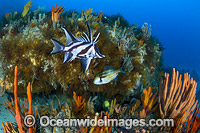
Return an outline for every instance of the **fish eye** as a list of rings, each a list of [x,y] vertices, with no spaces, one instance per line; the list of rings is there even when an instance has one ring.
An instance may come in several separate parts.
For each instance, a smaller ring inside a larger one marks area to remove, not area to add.
[[[100,76],[100,82],[102,82],[102,78]]]

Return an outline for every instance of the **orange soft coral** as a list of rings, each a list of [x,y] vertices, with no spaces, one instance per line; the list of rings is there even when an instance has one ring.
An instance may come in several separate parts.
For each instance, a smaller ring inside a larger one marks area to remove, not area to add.
[[[85,99],[82,99],[82,96],[76,96],[76,94],[77,93],[73,92],[74,97],[75,105],[74,111],[77,112],[77,113],[82,111],[83,109],[84,111],[85,105]]]
[[[149,87],[148,90],[146,89],[143,91],[143,95],[141,97],[143,105],[143,109],[140,113],[140,117],[143,118],[144,118],[148,115],[152,113],[154,110],[155,112],[155,110],[157,106],[154,107],[155,104],[158,98],[156,98],[157,94],[156,92],[154,95],[153,95],[151,87]]]
[[[162,79],[161,80],[159,88],[159,106],[161,118],[170,118],[175,119],[179,117],[180,116],[182,116],[182,122],[185,122],[187,117],[191,114],[189,113],[194,110],[197,104],[196,95],[195,97],[197,84],[196,81],[189,77],[191,76],[187,73],[184,74],[184,80],[182,84],[182,75],[179,76],[179,73],[174,71],[176,70],[174,68],[173,71],[171,79],[171,83],[169,86],[169,74],[165,72],[165,76],[164,83]]]
[[[62,4],[58,9],[57,3],[55,7],[53,5],[51,11],[52,17],[52,21],[55,21],[57,24],[58,19],[60,18],[60,14],[64,11],[64,7],[62,7]]]
[[[14,87],[14,94],[15,106],[15,110],[16,112],[15,117],[19,131],[21,132],[19,133],[25,133],[22,127],[22,119],[20,113],[18,100],[17,91],[18,87],[17,89],[17,65],[15,68],[15,72]]]
[[[17,65],[15,68],[14,89],[14,100],[11,98],[12,101],[7,100],[4,102],[3,102],[5,106],[9,111],[15,118],[17,123],[18,131],[19,129],[20,133],[25,133],[24,129],[25,130],[28,130],[29,132],[30,133],[36,132],[36,125],[30,128],[27,128],[24,124],[24,119],[27,114],[32,115],[33,115],[32,103],[32,99],[31,90],[30,81],[27,87],[27,91],[29,107],[29,111],[27,108],[28,108],[26,105],[27,102],[25,101],[23,106],[22,101],[21,104],[21,108],[20,106],[17,93],[18,93],[18,87],[17,74],[18,70],[17,69]],[[13,132],[14,128],[8,128],[11,127],[12,127],[12,123],[6,123],[6,125],[5,127],[3,123],[2,124],[4,128],[5,133],[6,132],[10,131],[10,129],[11,129]],[[38,112],[36,108],[35,113],[35,117],[36,119],[37,115]]]

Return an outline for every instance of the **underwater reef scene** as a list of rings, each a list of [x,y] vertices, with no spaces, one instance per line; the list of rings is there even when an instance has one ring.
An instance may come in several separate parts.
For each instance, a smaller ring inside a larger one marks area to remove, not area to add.
[[[32,3],[30,0],[24,7],[24,12],[10,12],[1,17],[0,24],[0,66],[1,75],[0,80],[0,96],[10,94],[9,98],[3,102],[2,108],[6,107],[7,111],[12,114],[17,122],[1,122],[5,133],[23,133],[27,132],[56,133],[77,133],[112,133],[153,132],[178,132],[196,132],[200,129],[199,106],[196,97],[197,83],[187,72],[182,76],[179,72],[171,68],[172,74],[164,73],[162,52],[164,48],[157,38],[151,35],[151,24],[144,23],[142,27],[135,25],[130,25],[120,14],[114,15],[104,15],[103,12],[95,12],[95,9],[87,9],[81,12],[65,9],[64,6],[58,4],[52,7],[52,11],[47,11],[43,8],[39,7],[34,11],[30,10]],[[93,127],[89,126],[83,127],[44,127],[40,126],[39,119],[43,116],[47,116],[58,119],[87,118],[89,115],[91,119],[97,116],[99,120],[105,116],[112,119],[145,119],[145,121],[152,119],[174,119],[174,127],[161,127],[139,126],[128,129],[124,127]],[[51,51],[56,49],[54,43],[61,43],[67,47],[68,38],[66,32],[75,39],[83,42],[93,40],[95,46],[96,53],[106,56],[102,58],[93,58],[89,64],[88,68],[85,73],[80,59],[76,59],[63,63],[67,59],[65,52],[50,55]],[[47,97],[54,94],[57,106],[53,100],[50,104],[42,105],[33,98]],[[33,115],[36,119],[36,124],[31,127],[27,127],[24,123],[25,115]],[[61,100],[59,95],[66,95]],[[62,29],[63,26],[67,31]]]

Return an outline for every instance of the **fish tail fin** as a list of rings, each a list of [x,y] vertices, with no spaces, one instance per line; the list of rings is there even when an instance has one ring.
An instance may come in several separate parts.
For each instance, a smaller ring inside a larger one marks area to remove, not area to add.
[[[66,45],[64,45],[56,40],[55,39],[51,39],[51,41],[52,41],[54,45],[54,49],[52,50],[51,54],[55,54],[63,51],[63,50],[65,46]]]
[[[123,69],[123,67],[122,67],[119,69],[121,73],[126,73]]]

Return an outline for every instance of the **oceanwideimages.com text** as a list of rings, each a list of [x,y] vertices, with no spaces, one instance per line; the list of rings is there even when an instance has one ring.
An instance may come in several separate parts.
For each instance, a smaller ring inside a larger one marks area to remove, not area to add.
[[[148,122],[143,119],[108,119],[105,115],[103,119],[99,119],[97,116],[93,119],[92,120],[89,116],[85,119],[51,119],[47,116],[42,116],[40,119],[40,125],[43,127],[51,126],[54,127],[78,127],[76,126],[83,127],[97,127],[95,126],[102,127],[124,127],[127,129],[131,129],[131,128],[140,126],[142,127],[147,126],[156,127],[154,126],[160,127],[164,126],[165,127],[173,127],[174,125],[174,120],[172,119],[150,119]]]

